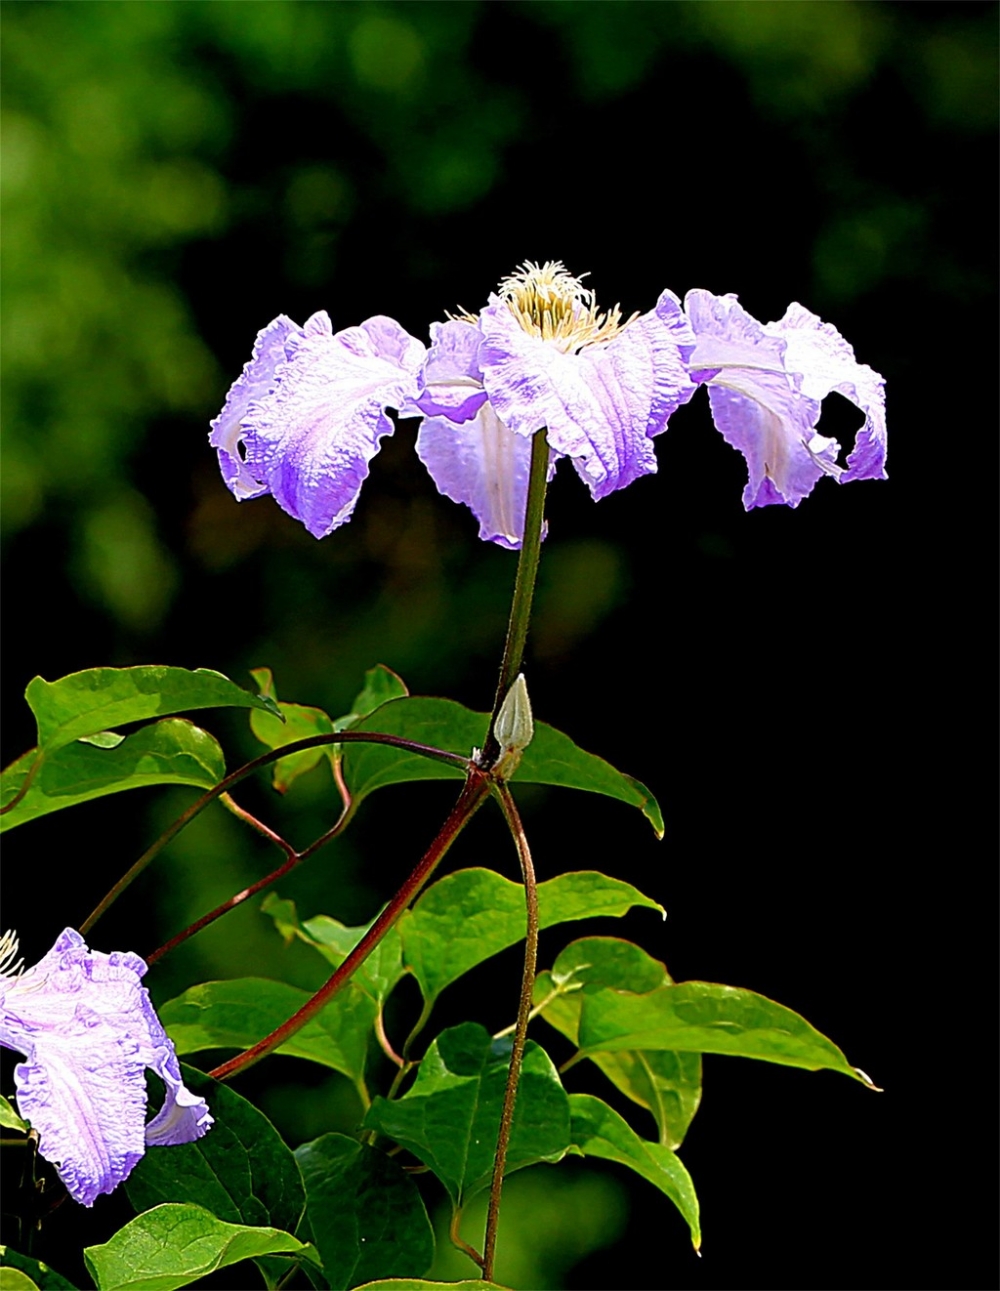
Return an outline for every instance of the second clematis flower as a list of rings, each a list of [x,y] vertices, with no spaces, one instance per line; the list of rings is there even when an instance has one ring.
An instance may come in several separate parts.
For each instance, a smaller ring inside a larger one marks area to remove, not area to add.
[[[591,292],[556,261],[541,265],[529,263],[502,283],[479,316],[465,315],[433,326],[430,352],[392,320],[381,316],[334,334],[327,314],[315,314],[301,329],[282,315],[259,334],[252,358],[231,390],[211,433],[226,483],[239,500],[268,493],[319,538],[349,519],[381,437],[393,431],[387,407],[404,416],[423,416],[416,450],[443,494],[470,507],[479,521],[481,537],[513,549],[521,546],[532,435],[545,430],[553,466],[562,457],[570,458],[596,500],[657,468],[650,438],[665,429],[668,417],[698,389],[683,362],[696,340],[675,296],[665,292],[654,310],[623,323],[618,309],[599,314]]]
[[[869,478],[885,478],[886,437],[883,377],[855,360],[852,348],[834,328],[796,302],[790,305],[780,321],[763,325],[744,310],[734,295],[716,296],[706,290],[694,290],[685,297],[685,311],[697,339],[688,361],[692,377],[707,384],[714,422],[725,439],[744,454],[750,475],[742,497],[746,509],[780,503],[796,507],[824,474],[842,483]],[[835,390],[864,411],[865,420],[844,468],[838,464],[840,444],[816,431],[822,399]]]
[[[0,1044],[26,1056],[14,1070],[18,1111],[39,1135],[39,1154],[55,1165],[71,1197],[87,1206],[122,1182],[142,1157],[147,1145],[174,1145],[200,1139],[214,1123],[206,1102],[184,1087],[176,1054],[140,981],[148,965],[132,952],[103,953],[89,950],[79,932],[66,928],[49,952],[34,966],[18,974],[16,940],[8,934],[0,942]],[[150,1067],[164,1082],[166,1096],[160,1112],[147,1124],[145,1069]]]

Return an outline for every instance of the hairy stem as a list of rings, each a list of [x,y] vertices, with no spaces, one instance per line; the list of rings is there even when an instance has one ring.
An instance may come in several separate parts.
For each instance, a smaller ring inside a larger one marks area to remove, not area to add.
[[[85,936],[96,922],[170,841],[206,807],[255,771],[289,754],[320,746],[356,742],[379,743],[391,745],[419,755],[442,761],[466,770],[470,760],[462,755],[424,745],[391,734],[347,731],[308,737],[269,751],[239,768],[201,796],[164,831],[110,890],[78,928]]]
[[[539,923],[537,886],[533,862],[522,822],[510,791],[503,782],[496,782],[494,788],[517,849],[524,884],[527,922],[524,962],[521,991],[502,1109],[488,1206],[482,1265],[484,1280],[492,1280],[503,1178],[530,1015],[537,962]]]
[[[490,767],[500,751],[493,732],[497,716],[510,688],[521,669],[530,619],[540,555],[549,464],[549,450],[545,429],[534,434],[526,507],[525,526],[519,556],[503,658],[489,731],[483,753],[483,765]]]
[[[489,778],[476,767],[470,767],[468,778],[457,801],[428,849],[410,875],[361,940],[319,991],[287,1021],[255,1045],[210,1072],[215,1079],[226,1079],[256,1063],[279,1047],[311,1020],[347,982],[398,919],[426,882],[468,821],[491,791]]]
[[[462,1215],[462,1209],[458,1206],[453,1212],[449,1230],[449,1239],[456,1248],[464,1253],[482,1269],[484,1264],[484,1258],[476,1250],[461,1237],[460,1230]]]

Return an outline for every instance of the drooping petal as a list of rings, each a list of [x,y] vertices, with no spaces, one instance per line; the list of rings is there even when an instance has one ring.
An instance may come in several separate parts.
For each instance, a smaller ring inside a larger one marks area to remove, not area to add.
[[[267,485],[255,476],[246,465],[240,449],[244,436],[241,424],[250,404],[263,398],[273,389],[276,371],[285,358],[285,340],[301,329],[284,315],[280,315],[258,333],[251,358],[230,390],[221,413],[211,422],[210,444],[216,448],[224,481],[239,501],[267,493]]]
[[[410,409],[416,396],[416,374],[425,356],[425,347],[390,318],[378,317],[334,335],[326,312],[313,315],[302,330],[286,338],[286,362],[279,367],[274,388],[258,402],[251,403],[243,423],[249,471],[266,482],[267,488],[286,512],[303,522],[314,536],[323,537],[350,518],[380,439],[395,429],[385,409]]]
[[[90,952],[79,933],[67,928],[47,955],[19,978],[0,980],[0,1042],[24,1054],[27,1060],[15,1068],[18,1110],[39,1134],[39,1152],[54,1164],[73,1198],[87,1206],[122,1182],[143,1155],[147,1139],[145,1067],[150,1066],[162,1074],[168,1089],[167,1103],[150,1129],[176,1106],[182,1107],[172,1138],[155,1137],[156,1142],[185,1142],[203,1135],[212,1123],[206,1104],[183,1087],[175,1054],[140,983],[147,965],[135,954]]]
[[[512,550],[520,548],[523,535],[532,446],[531,438],[511,432],[500,420],[490,404],[486,402],[472,420],[460,425],[444,417],[429,417],[422,422],[417,439],[416,451],[442,494],[469,507],[480,522],[479,537]]]
[[[145,1143],[152,1146],[166,1146],[190,1142],[202,1137],[214,1122],[205,1100],[187,1089],[183,1083],[176,1053],[151,1003],[148,992],[144,988],[141,992],[144,1019],[148,1038],[148,1050],[144,1055],[146,1065],[162,1079],[165,1089],[164,1103],[157,1115],[145,1127]]]
[[[684,305],[698,341],[688,361],[693,376],[708,383],[714,422],[725,439],[744,454],[750,475],[742,497],[746,508],[782,503],[796,507],[823,474],[840,475],[836,460],[839,444],[814,432],[820,413],[819,402],[801,392],[801,374],[788,371],[785,361],[786,340],[770,334],[740,306],[735,296],[718,297],[701,290],[688,293]]]
[[[657,468],[650,436],[661,431],[669,414],[695,392],[670,331],[655,311],[630,324],[610,342],[591,345],[574,354],[523,330],[504,302],[495,297],[480,318],[484,340],[479,356],[490,401],[503,422],[515,433],[528,436],[545,426],[549,443],[556,452],[570,457],[596,500]]]
[[[847,459],[847,467],[840,477],[841,483],[868,478],[885,479],[886,436],[884,379],[871,368],[856,361],[853,349],[835,328],[794,301],[780,321],[768,325],[766,331],[786,341],[785,364],[789,371],[800,373],[802,393],[814,399],[823,400],[832,390],[842,394],[865,413],[865,422],[857,434],[854,447]]]
[[[432,343],[426,361],[418,376],[418,408],[428,416],[445,416],[458,423],[465,422],[474,417],[487,399],[478,358],[482,336],[476,324],[460,320],[431,324]]]

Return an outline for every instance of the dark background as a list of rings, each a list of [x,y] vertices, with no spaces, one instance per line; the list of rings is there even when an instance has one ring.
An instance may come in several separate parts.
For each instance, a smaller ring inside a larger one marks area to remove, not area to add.
[[[992,1287],[993,1073],[993,850],[981,832],[988,760],[983,757],[985,517],[992,516],[997,387],[994,329],[996,9],[990,4],[780,3],[5,3],[5,763],[34,742],[23,686],[94,665],[157,662],[217,668],[248,686],[247,668],[271,665],[281,697],[346,712],[365,668],[382,660],[419,692],[489,707],[515,559],[477,542],[470,514],[441,498],[411,451],[417,423],[406,421],[378,456],[352,524],[318,543],[267,499],[238,506],[223,487],[204,437],[260,326],[327,308],[337,329],[386,312],[417,336],[459,303],[473,310],[520,260],[557,258],[588,278],[602,304],[646,311],[663,288],[732,291],[764,322],[796,298],[834,324],[887,382],[891,480],[838,487],[824,479],[799,510],[742,511],[743,462],[712,428],[704,395],[677,414],[658,446],[660,473],[596,505],[565,465],[553,486],[528,677],[537,714],[652,787],[668,821],[663,844],[625,807],[555,791],[522,795],[541,876],[598,867],[634,882],[670,910],[547,934],[543,964],[573,935],[600,931],[636,937],[676,976],[745,985],[801,1011],[887,1090],[879,1097],[839,1077],[708,1057],[703,1105],[681,1153],[701,1196],[705,1244],[696,1260],[679,1219],[659,1193],[621,1171],[572,1163],[512,1182],[508,1277],[522,1287]],[[192,794],[145,790],[36,822],[6,839],[7,914],[31,963],[89,908]],[[267,869],[272,856],[221,811],[192,827],[100,924],[95,946],[146,950]],[[303,913],[369,919],[437,826],[452,789],[428,786],[387,791],[369,803],[351,834],[279,888]],[[158,966],[148,983],[158,1002],[207,977],[263,972],[313,982],[308,958],[289,958],[250,904]],[[357,1112],[338,1077],[275,1058],[268,1077],[239,1086],[293,1135],[349,1127]],[[436,1021],[505,1025],[513,1010],[518,961],[495,961],[445,997]],[[117,1196],[88,1213],[66,1206],[46,1224],[36,1252],[73,1276],[72,1243],[102,1241],[129,1212]],[[263,785],[245,797],[301,842],[332,820],[331,787],[314,774],[281,802]],[[478,820],[453,863],[512,865],[497,823]],[[242,717],[207,716],[236,763],[254,750]],[[820,428],[849,442],[860,417],[832,396]]]

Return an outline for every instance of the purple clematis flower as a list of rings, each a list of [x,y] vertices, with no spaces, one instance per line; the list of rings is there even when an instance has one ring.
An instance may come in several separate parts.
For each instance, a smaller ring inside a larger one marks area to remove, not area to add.
[[[18,1110],[39,1135],[39,1153],[55,1165],[72,1198],[87,1206],[122,1182],[144,1154],[146,1145],[175,1145],[201,1138],[214,1122],[206,1103],[183,1086],[177,1056],[140,981],[148,966],[133,952],[90,952],[78,931],[65,929],[51,950],[34,966],[17,976],[17,942],[9,934],[0,941],[0,1043],[25,1055],[26,1061],[15,1068]],[[153,1069],[166,1086],[166,1099],[159,1113],[146,1125],[146,1090],[144,1069]]]
[[[781,502],[796,508],[822,475],[830,475],[842,483],[865,478],[885,478],[886,437],[883,378],[869,367],[857,363],[852,348],[834,328],[794,302],[780,321],[762,326],[742,308],[734,295],[718,296],[703,290],[688,292],[684,307],[697,341],[688,361],[693,378],[708,385],[714,423],[727,441],[745,454],[750,475],[742,497],[747,509]],[[832,391],[838,391],[866,413],[845,469],[836,462],[841,445],[817,432],[821,401]]]
[[[319,538],[349,519],[381,437],[393,431],[385,410],[391,406],[402,416],[423,415],[417,451],[443,494],[470,507],[480,521],[480,536],[510,548],[521,546],[532,435],[545,428],[553,467],[560,457],[569,457],[596,500],[657,468],[650,438],[664,429],[669,415],[698,388],[684,367],[682,347],[691,350],[696,340],[675,296],[665,292],[654,311],[622,323],[618,308],[600,315],[590,291],[555,262],[527,265],[503,282],[482,313],[434,325],[431,353],[390,318],[378,317],[334,335],[326,314],[315,314],[302,329],[281,315],[259,334],[253,356],[232,389],[211,433],[226,483],[239,500],[268,493]]]
[[[505,281],[478,317],[468,316],[432,327],[433,344],[421,374],[417,406],[428,415],[418,433],[417,451],[443,494],[470,507],[480,521],[480,537],[514,549],[521,546],[532,436],[544,429],[550,449],[551,468],[560,457],[569,457],[596,500],[657,469],[651,438],[665,429],[669,416],[695,393],[696,387],[683,362],[696,340],[675,296],[665,291],[652,312],[622,322],[619,308],[600,315],[591,291],[555,261],[540,266],[529,262]]]
[[[750,479],[743,496],[746,508],[781,502],[795,507],[824,473],[842,481],[884,476],[885,434],[883,378],[855,361],[852,349],[834,329],[795,303],[778,323],[760,325],[731,297],[694,290],[684,303],[665,290],[652,311],[622,321],[619,308],[599,314],[592,292],[558,262],[528,263],[503,282],[482,311],[433,325],[430,351],[389,318],[377,317],[334,335],[327,314],[317,313],[301,328],[282,315],[260,333],[251,359],[232,389],[211,433],[226,483],[239,500],[268,493],[319,538],[349,520],[381,438],[394,430],[386,409],[422,418],[416,449],[441,493],[471,508],[480,523],[479,537],[513,549],[521,546],[533,435],[545,432],[551,473],[560,458],[568,457],[596,500],[657,469],[652,440],[702,383],[708,385],[715,425],[747,458]],[[837,390],[865,411],[866,420],[845,468],[836,463],[840,445],[816,431],[822,398]]]

